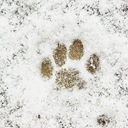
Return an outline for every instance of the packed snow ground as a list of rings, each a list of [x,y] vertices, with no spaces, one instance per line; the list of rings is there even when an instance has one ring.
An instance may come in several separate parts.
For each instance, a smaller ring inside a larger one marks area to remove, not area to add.
[[[128,128],[128,1],[126,0],[49,0],[0,0],[0,128],[80,128],[98,128],[102,127],[97,122],[97,116],[104,114],[110,118],[110,123],[104,127],[111,128]],[[79,90],[75,88],[71,91],[66,90],[56,91],[55,86],[55,74],[50,80],[44,80],[40,73],[40,66],[43,58],[50,57],[53,63],[54,68],[54,72],[60,69],[55,64],[52,57],[52,53],[58,42],[64,43],[68,49],[73,39],[77,38],[81,39],[84,46],[84,57],[79,61],[72,61],[68,59],[64,68],[73,67],[79,70],[82,78],[86,81],[86,88]],[[94,53],[100,54],[100,69],[94,76],[88,73],[85,67],[86,62],[89,56]]]

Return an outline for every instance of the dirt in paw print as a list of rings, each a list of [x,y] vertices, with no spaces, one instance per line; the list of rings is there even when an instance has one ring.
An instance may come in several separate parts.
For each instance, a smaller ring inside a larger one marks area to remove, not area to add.
[[[85,83],[84,80],[81,79],[79,75],[79,71],[78,70],[69,68],[70,69],[63,69],[56,73],[56,82],[58,86],[58,88],[64,87],[67,88],[72,88],[73,86],[77,86],[79,89],[83,87]]]
[[[51,78],[51,77],[53,73],[53,68],[51,60],[49,58],[45,58],[42,63],[41,66],[41,72],[43,77],[46,77]]]
[[[81,59],[81,58],[84,54],[84,47],[81,40],[77,39],[75,39],[69,49],[69,58],[73,60],[77,60]]]
[[[53,58],[54,62],[52,62],[50,58],[46,58],[42,63],[41,74],[42,72],[43,77],[51,78],[53,74],[53,63],[54,63],[58,66],[56,70],[56,68],[54,68],[55,72],[55,82],[58,90],[59,89],[64,88],[68,89],[69,88],[74,88],[72,87],[76,86],[80,89],[82,89],[85,85],[86,84],[85,80],[81,77],[80,76],[81,72],[76,68],[74,68],[72,64],[70,67],[71,68],[64,68],[62,67],[66,64],[67,58],[67,56],[73,62],[72,60],[80,61],[80,60],[84,55],[84,47],[82,41],[78,39],[75,39],[71,45],[69,47],[69,53],[66,52],[68,51],[66,45],[58,43],[56,48],[53,51]],[[87,63],[87,69],[90,73],[94,74],[97,70],[99,66],[99,58],[96,54],[92,54],[89,59]],[[85,69],[84,66],[83,69]],[[68,56],[66,55],[68,54]],[[84,61],[83,63],[85,63]],[[58,69],[59,67],[59,71]]]
[[[58,45],[56,49],[54,49],[53,53],[53,57],[55,61],[56,65],[61,66],[65,64],[67,57],[67,49],[65,45],[63,44],[59,44],[58,42]]]
[[[93,74],[98,70],[99,66],[100,63],[98,62],[100,62],[99,57],[97,54],[92,54],[88,60],[87,63],[86,68],[87,66],[87,71],[91,73],[92,74]]]

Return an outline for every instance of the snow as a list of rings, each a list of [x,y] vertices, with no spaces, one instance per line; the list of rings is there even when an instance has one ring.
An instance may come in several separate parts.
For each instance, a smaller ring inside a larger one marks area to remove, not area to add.
[[[106,114],[110,119],[110,123],[104,127],[111,128],[128,128],[128,49],[128,0],[92,0],[88,1],[82,0],[29,0],[0,0],[0,128],[52,128],[98,128],[102,127],[97,122],[97,118],[99,115]],[[73,90],[68,90],[64,89],[58,92],[55,88],[55,72],[61,69],[56,66],[52,56],[53,51],[58,42],[64,43],[68,49],[72,42],[72,41],[77,38],[82,40],[84,47],[84,55],[80,61],[73,61],[68,58],[66,63],[62,68],[71,68],[69,67],[77,68],[80,72],[81,77],[86,81],[86,85],[84,89],[73,88]],[[49,57],[52,61],[54,68],[54,74],[50,80],[42,78],[40,70],[41,63],[44,57]],[[100,68],[95,75],[90,74],[86,69],[85,64],[92,53],[97,53],[100,57]],[[37,118],[39,114],[41,118]]]

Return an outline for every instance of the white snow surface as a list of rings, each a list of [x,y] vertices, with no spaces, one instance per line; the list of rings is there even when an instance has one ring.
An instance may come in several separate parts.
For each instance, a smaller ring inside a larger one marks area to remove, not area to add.
[[[0,0],[0,128],[102,128],[97,122],[97,118],[99,115],[106,114],[110,119],[110,123],[104,127],[107,128],[128,128],[128,1],[126,0],[18,0]],[[81,77],[86,81],[85,88],[80,90],[74,87],[72,91],[64,89],[57,91],[55,88],[55,72],[60,69],[56,66],[52,56],[53,51],[58,42],[63,43],[67,46],[67,50],[74,39],[79,39],[83,42],[84,48],[84,55],[80,61],[71,61],[69,58],[63,68],[71,68],[69,67],[77,68],[80,72]],[[54,74],[51,79],[47,80],[42,77],[40,71],[41,61],[48,56],[50,58],[54,67]],[[85,65],[89,56],[94,53],[97,53],[100,57],[100,69],[93,75],[87,72]]]

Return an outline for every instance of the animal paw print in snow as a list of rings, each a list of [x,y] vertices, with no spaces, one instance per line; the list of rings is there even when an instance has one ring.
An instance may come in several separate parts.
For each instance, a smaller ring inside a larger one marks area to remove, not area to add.
[[[53,54],[53,58],[55,62],[55,64],[59,67],[61,67],[60,70],[55,72],[55,76],[56,78],[55,83],[56,81],[57,88],[61,89],[62,88],[74,88],[72,87],[76,86],[80,89],[84,87],[85,83],[85,81],[84,79],[80,77],[80,71],[73,67],[71,68],[63,68],[63,65],[66,63],[67,59],[67,53],[69,58],[69,59],[79,61],[84,55],[84,47],[82,41],[78,39],[75,39],[72,44],[71,44],[69,48],[69,52],[68,53],[67,47],[63,44],[58,43],[58,46],[54,49]],[[41,65],[41,73],[44,78],[46,77],[50,79],[52,77],[53,73],[54,66],[53,68],[52,62],[50,58],[44,58],[44,59]],[[95,74],[99,67],[99,58],[97,54],[92,54],[85,65],[86,68],[88,72],[92,73],[90,74]]]

